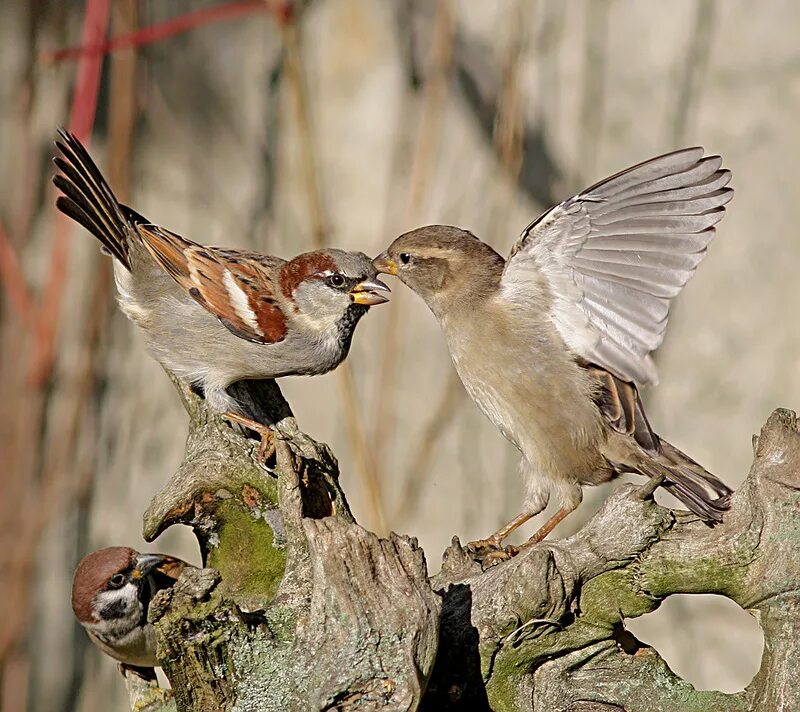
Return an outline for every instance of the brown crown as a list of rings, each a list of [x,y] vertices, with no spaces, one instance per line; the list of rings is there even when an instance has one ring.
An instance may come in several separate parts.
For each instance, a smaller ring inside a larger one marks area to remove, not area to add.
[[[108,581],[114,574],[123,572],[132,566],[138,552],[128,547],[109,547],[90,553],[82,559],[77,568],[73,579],[72,598],[72,608],[79,621],[84,622],[91,622],[96,620],[93,608],[93,600],[97,593],[104,589]]]

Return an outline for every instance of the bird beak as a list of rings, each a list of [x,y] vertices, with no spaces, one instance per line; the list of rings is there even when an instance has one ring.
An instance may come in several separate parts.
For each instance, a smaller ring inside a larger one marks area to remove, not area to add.
[[[139,554],[136,558],[136,563],[131,577],[135,580],[147,577],[153,570],[165,573],[179,561],[173,557],[161,554]]]
[[[388,298],[376,292],[381,291],[390,292],[389,287],[377,278],[373,278],[364,280],[353,287],[350,293],[354,303],[369,306],[385,303],[389,301]]]
[[[396,262],[389,257],[387,252],[384,252],[373,260],[373,265],[378,272],[393,275],[398,275],[398,268]]]

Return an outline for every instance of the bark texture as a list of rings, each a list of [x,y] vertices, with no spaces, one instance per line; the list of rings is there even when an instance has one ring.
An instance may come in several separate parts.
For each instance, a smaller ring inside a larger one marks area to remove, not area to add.
[[[182,522],[195,528],[208,568],[187,570],[173,590],[159,594],[150,613],[158,632],[160,659],[173,686],[177,710],[468,710],[582,712],[606,710],[682,711],[800,710],[798,622],[800,609],[800,434],[794,412],[775,410],[754,443],[755,461],[723,524],[713,527],[657,505],[651,497],[656,482],[621,486],[582,530],[566,540],[541,543],[486,571],[468,556],[456,538],[446,551],[440,573],[429,579],[424,555],[414,539],[394,534],[383,540],[356,524],[338,483],[337,463],[328,450],[299,431],[275,383],[248,385],[254,414],[277,425],[276,459],[265,468],[253,462],[254,444],[207,411],[199,397],[182,392],[192,420],[184,463],[145,515],[145,537],[151,539],[172,523]],[[764,632],[765,650],[760,671],[744,691],[734,694],[697,690],[674,674],[658,654],[625,630],[624,620],[648,613],[674,592],[723,594],[757,617]]]

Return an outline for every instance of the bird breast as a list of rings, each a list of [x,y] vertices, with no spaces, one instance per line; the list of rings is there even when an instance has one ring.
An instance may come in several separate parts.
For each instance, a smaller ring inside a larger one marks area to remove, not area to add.
[[[554,479],[588,479],[600,465],[599,445],[605,440],[602,420],[592,398],[591,384],[585,372],[575,361],[552,326],[545,321],[537,323],[528,318],[519,319],[508,309],[492,309],[490,305],[459,324],[446,324],[445,328],[453,362],[468,393],[501,433],[521,451],[531,470]]]

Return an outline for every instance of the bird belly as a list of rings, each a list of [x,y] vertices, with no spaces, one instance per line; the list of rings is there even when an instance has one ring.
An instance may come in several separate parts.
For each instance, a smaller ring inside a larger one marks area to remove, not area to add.
[[[582,378],[582,369],[566,357],[560,361],[547,354],[535,353],[536,348],[527,343],[524,352],[530,357],[523,362],[511,362],[507,357],[507,347],[487,348],[484,340],[481,355],[471,358],[453,352],[454,362],[467,391],[482,411],[504,436],[520,450],[525,461],[523,467],[528,477],[543,477],[556,482],[595,483],[606,479],[607,464],[600,451],[605,435],[601,416]]]
[[[174,285],[164,285],[156,293],[142,283],[147,280],[130,281],[130,273],[117,274],[120,306],[123,312],[143,329],[148,350],[164,367],[186,382],[201,386],[209,397],[209,401],[216,410],[237,410],[235,401],[225,395],[225,387],[238,380],[275,378],[290,375],[309,375],[327,372],[337,366],[346,354],[335,332],[321,333],[317,338],[299,337],[291,331],[283,341],[269,344],[250,342],[233,334],[214,316]]]
[[[115,641],[113,646],[105,642],[90,631],[87,631],[92,642],[101,650],[113,658],[129,665],[143,667],[154,667],[159,665],[155,655],[156,644],[154,631],[150,623],[143,626],[138,626],[127,635],[119,640]]]

